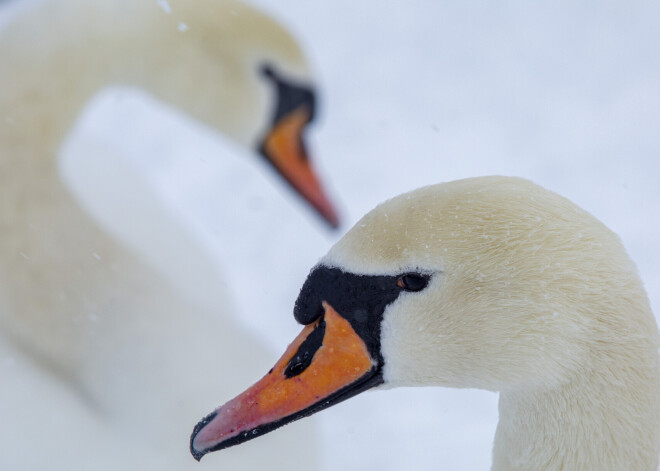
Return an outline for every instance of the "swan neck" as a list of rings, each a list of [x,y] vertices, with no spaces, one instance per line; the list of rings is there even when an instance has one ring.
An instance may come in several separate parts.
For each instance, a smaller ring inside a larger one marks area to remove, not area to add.
[[[10,330],[14,340],[59,369],[68,368],[62,374],[67,377],[80,376],[88,339],[111,338],[117,333],[106,326],[111,322],[119,329],[137,322],[148,312],[159,313],[158,309],[144,307],[137,315],[121,304],[121,300],[134,300],[136,306],[161,297],[160,284],[171,282],[152,269],[145,259],[111,236],[93,219],[61,178],[58,157],[62,143],[87,101],[106,86],[119,84],[145,87],[167,77],[157,63],[141,61],[144,51],[154,50],[156,40],[138,27],[145,2],[134,2],[134,8],[122,12],[120,6],[130,7],[129,3],[64,1],[35,2],[35,11],[27,11],[0,31],[0,189],[0,233],[3,243],[0,252],[0,327]],[[190,290],[178,297],[206,306],[216,302],[217,272],[203,250],[173,251],[167,249],[174,239],[180,247],[189,236],[151,194],[141,200],[139,208],[148,208],[152,223],[166,228],[156,250],[173,255],[162,263],[177,267],[173,280],[187,280],[192,272],[203,281],[205,294],[192,282]],[[155,2],[147,2],[157,14],[167,16]],[[125,180],[126,188],[138,188]],[[135,280],[125,275],[134,274]]]
[[[496,432],[493,455],[493,470],[566,469],[598,470],[607,469],[657,470],[660,450],[660,402],[657,396],[660,385],[658,369],[657,349],[649,350],[648,363],[623,364],[583,372],[562,386],[546,391],[510,391],[501,393],[499,404],[500,421]]]

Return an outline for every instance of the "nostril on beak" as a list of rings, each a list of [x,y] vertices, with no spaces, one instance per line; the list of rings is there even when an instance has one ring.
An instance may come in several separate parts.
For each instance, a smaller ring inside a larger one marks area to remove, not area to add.
[[[305,371],[311,364],[316,353],[323,344],[323,340],[325,336],[325,331],[326,325],[325,320],[321,319],[318,324],[299,347],[296,353],[291,359],[284,370],[284,374],[288,379],[299,375]]]

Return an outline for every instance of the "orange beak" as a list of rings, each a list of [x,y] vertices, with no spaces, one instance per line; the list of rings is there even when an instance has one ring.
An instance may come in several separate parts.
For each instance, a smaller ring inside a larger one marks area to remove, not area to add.
[[[241,443],[264,434],[290,422],[310,415],[336,403],[340,402],[382,382],[378,366],[369,353],[366,345],[347,320],[338,314],[328,303],[323,302],[324,314],[315,322],[306,326],[267,375],[247,390],[221,407],[201,421],[194,429],[190,445],[193,456],[198,460],[205,454]]]
[[[261,151],[277,170],[302,197],[311,204],[318,213],[331,227],[336,228],[339,224],[339,218],[334,208],[325,193],[309,161],[302,138],[303,131],[311,118],[311,111],[308,106],[302,105],[280,118],[272,127],[263,141]]]

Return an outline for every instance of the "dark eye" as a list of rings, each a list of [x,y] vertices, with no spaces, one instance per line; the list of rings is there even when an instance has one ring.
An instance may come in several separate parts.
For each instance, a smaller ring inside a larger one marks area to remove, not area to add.
[[[429,281],[429,277],[424,275],[411,273],[413,274],[406,274],[399,277],[396,283],[398,287],[403,289],[407,291],[414,291],[412,292],[420,291],[426,287]]]

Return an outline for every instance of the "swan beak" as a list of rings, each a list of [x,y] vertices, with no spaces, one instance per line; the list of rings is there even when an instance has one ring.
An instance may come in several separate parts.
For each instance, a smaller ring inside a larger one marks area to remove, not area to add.
[[[296,108],[279,119],[270,130],[262,143],[261,152],[276,169],[303,198],[308,201],[326,222],[333,228],[337,228],[339,224],[339,218],[334,208],[326,194],[309,161],[302,137],[305,127],[311,119],[311,112],[309,107],[303,105]]]
[[[323,302],[324,314],[315,322],[306,326],[267,375],[247,390],[212,413],[197,424],[191,437],[190,449],[195,459],[200,460],[204,454],[236,445],[276,429],[290,422],[311,415],[383,382],[377,364],[371,357],[364,342],[353,329],[348,321],[341,316],[328,304]]]

